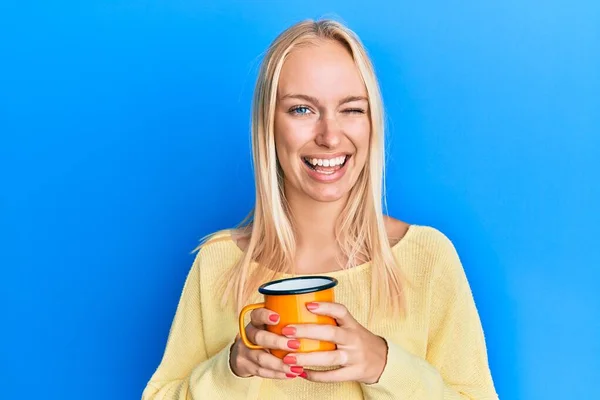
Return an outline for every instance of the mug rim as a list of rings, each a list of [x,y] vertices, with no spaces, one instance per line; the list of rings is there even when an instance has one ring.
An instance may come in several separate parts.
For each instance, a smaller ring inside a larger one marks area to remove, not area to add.
[[[259,293],[266,295],[293,295],[311,293],[329,289],[334,287],[338,284],[338,280],[332,277],[326,276],[314,275],[316,276],[302,276],[298,277],[286,278],[270,281],[263,284],[258,288]],[[265,287],[275,284],[286,281],[303,280],[307,280],[310,279],[324,279],[330,281],[324,284],[312,287],[306,288],[295,289],[279,290],[274,290],[268,289]]]

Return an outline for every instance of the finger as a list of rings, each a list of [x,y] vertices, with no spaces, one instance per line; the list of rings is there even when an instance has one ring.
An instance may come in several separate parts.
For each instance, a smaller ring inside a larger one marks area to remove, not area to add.
[[[288,374],[284,373],[284,372],[272,370],[260,367],[257,366],[253,375],[256,376],[264,378],[273,379],[287,379],[295,377],[296,375],[288,373]]]
[[[246,328],[246,332],[249,339],[254,344],[270,349],[276,349],[290,351],[296,351],[300,346],[300,342],[296,339],[291,339],[265,330],[260,328],[256,328],[250,324]]]
[[[315,314],[324,315],[329,316],[335,319],[340,326],[349,325],[356,322],[355,320],[344,305],[338,303],[326,302],[312,302],[306,304],[307,309],[311,312]]]
[[[315,382],[340,382],[353,380],[352,376],[349,372],[347,367],[343,367],[337,369],[326,371],[318,371],[306,370],[305,372],[306,374],[305,379]]]
[[[318,340],[327,341],[339,344],[347,344],[347,333],[344,329],[337,326],[330,325],[308,324],[299,324],[297,325],[289,325],[283,328],[282,332],[288,337],[313,339]]]
[[[239,350],[235,359],[239,371],[244,371],[249,376],[259,376],[272,379],[287,379],[295,377],[302,372],[302,367],[285,365],[281,360],[264,350],[251,350],[242,345]]]
[[[305,353],[295,353],[293,356],[297,365],[305,367],[316,367],[345,366],[348,362],[348,353],[342,350],[337,350],[333,351],[329,351]]]
[[[303,367],[295,365],[291,366],[286,364],[280,359],[269,353],[261,350],[253,351],[249,354],[250,360],[255,363],[262,372],[269,371],[277,372],[279,376],[288,377],[288,375],[296,376],[304,372]]]
[[[265,308],[260,308],[252,310],[251,314],[251,319],[250,323],[254,326],[259,327],[265,325],[276,325],[280,319],[278,314]]]

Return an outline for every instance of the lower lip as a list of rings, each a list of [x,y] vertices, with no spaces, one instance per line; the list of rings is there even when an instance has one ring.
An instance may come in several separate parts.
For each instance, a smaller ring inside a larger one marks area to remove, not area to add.
[[[323,183],[332,183],[337,181],[341,179],[344,175],[347,169],[350,160],[348,158],[342,168],[338,169],[334,173],[330,174],[323,174],[316,171],[312,169],[301,159],[301,161],[304,166],[310,177],[316,181]]]

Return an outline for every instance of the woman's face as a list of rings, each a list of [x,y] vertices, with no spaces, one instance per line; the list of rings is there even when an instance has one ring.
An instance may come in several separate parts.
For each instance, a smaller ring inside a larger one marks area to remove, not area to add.
[[[330,202],[345,198],[355,183],[366,162],[369,147],[370,123],[367,93],[359,72],[350,54],[339,42],[323,41],[318,44],[294,49],[289,55],[283,65],[279,81],[275,117],[275,142],[278,159],[283,171],[286,194],[307,196],[317,201]]]

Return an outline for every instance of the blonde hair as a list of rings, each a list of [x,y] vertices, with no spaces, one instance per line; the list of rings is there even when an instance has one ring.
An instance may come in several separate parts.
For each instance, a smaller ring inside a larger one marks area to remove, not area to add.
[[[372,270],[370,316],[377,310],[390,308],[394,313],[404,310],[404,298],[402,294],[404,279],[396,263],[387,237],[382,208],[384,180],[384,120],[382,99],[373,66],[359,38],[349,29],[337,21],[327,19],[318,21],[308,20],[297,23],[280,34],[270,46],[262,63],[256,84],[253,102],[252,121],[252,144],[256,197],[254,209],[233,233],[250,239],[240,261],[223,277],[223,307],[233,299],[238,311],[247,303],[260,284],[274,278],[281,273],[294,273],[295,237],[292,220],[283,189],[282,174],[278,165],[275,146],[274,119],[279,78],[286,57],[298,46],[314,44],[320,40],[333,40],[342,44],[351,54],[363,80],[368,94],[371,125],[369,158],[350,193],[349,199],[338,219],[335,233],[338,244],[347,257],[346,269],[356,266],[356,260],[371,260]],[[264,268],[251,268],[254,262]]]

